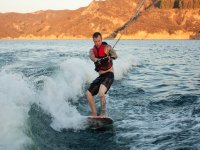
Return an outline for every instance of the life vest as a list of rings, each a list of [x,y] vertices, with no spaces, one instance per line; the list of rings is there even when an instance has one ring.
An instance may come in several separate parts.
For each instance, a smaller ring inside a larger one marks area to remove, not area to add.
[[[105,46],[106,45],[102,44],[101,45],[98,49],[95,45],[93,49],[95,57],[100,59],[105,62],[103,63],[99,63],[95,65],[95,69],[97,72],[101,70],[105,71],[111,68],[113,64],[111,59],[107,59],[107,55],[108,56],[104,51]]]

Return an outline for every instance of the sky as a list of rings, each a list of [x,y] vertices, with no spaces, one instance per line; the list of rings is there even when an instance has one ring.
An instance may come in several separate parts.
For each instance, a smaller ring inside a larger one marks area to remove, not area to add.
[[[1,13],[10,12],[16,12],[23,13],[32,12],[40,10],[49,10],[47,9],[58,10],[68,9],[72,10],[80,8],[78,7],[88,6],[91,1],[92,3],[92,0],[0,0],[0,11]]]

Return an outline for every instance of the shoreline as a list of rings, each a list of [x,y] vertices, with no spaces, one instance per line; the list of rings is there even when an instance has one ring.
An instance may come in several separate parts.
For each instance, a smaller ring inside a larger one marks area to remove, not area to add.
[[[119,34],[114,38],[113,39],[107,38],[108,36],[106,33],[103,37],[103,39],[108,40],[118,40],[121,35],[121,41],[122,40],[199,40],[192,37],[196,36],[195,35],[195,33],[186,31],[187,32],[181,31],[183,30],[179,30],[170,35],[167,31],[165,31],[154,33],[149,33],[145,31],[138,31],[137,33],[133,34],[126,34],[122,35]],[[32,34],[28,34],[30,35],[16,37],[14,38],[10,37],[0,38],[0,40],[90,40],[93,38],[87,36],[79,35],[73,36],[61,34],[60,35],[56,35],[52,34],[47,36],[43,35],[44,36],[36,36]]]

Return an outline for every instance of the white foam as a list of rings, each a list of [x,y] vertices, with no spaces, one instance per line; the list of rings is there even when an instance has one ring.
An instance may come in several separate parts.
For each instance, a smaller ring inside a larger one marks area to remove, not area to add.
[[[30,145],[31,141],[30,138],[24,133],[26,126],[25,122],[28,116],[28,112],[30,108],[30,102],[34,99],[32,91],[27,82],[25,81],[23,76],[18,74],[6,73],[5,71],[1,71],[0,74],[0,122],[0,131],[1,129],[0,136],[0,148],[2,149],[11,150],[15,149],[16,150],[20,150],[24,148],[22,147],[29,143]]]
[[[40,100],[42,108],[48,112],[52,117],[52,121],[53,121],[51,125],[54,129],[59,131],[60,130],[64,128],[68,128],[79,129],[83,128],[82,121],[83,121],[82,117],[78,111],[77,110],[75,106],[70,105],[69,100],[76,101],[77,101],[79,96],[83,95],[86,91],[83,91],[85,83],[87,82],[91,82],[97,75],[92,68],[91,63],[84,60],[82,60],[78,58],[72,58],[68,60],[67,60],[60,65],[60,72],[56,73],[54,77],[46,77],[44,81],[44,89],[41,93]]]
[[[118,52],[118,59],[114,60],[114,67],[115,79],[118,80],[122,79],[123,76],[127,74],[129,70],[133,68],[134,66],[138,66],[142,64],[141,63],[137,58],[132,55],[131,55],[128,53],[124,53]]]

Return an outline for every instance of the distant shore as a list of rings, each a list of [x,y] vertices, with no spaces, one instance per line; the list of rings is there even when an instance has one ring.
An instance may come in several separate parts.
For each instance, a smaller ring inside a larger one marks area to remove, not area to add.
[[[191,37],[195,35],[191,32],[176,31],[178,32],[171,34],[168,34],[170,33],[164,31],[159,33],[148,33],[144,31],[140,31],[135,34],[126,35],[122,35],[121,38],[121,39],[126,40],[162,40],[179,40],[177,39],[183,40],[187,40],[192,39]],[[31,34],[32,35],[22,36],[14,38],[11,37],[1,38],[1,40],[54,40],[58,39],[63,40],[61,39],[74,40],[81,40],[83,39],[87,40],[92,38],[80,35],[74,36],[66,35],[60,34],[62,35],[52,35],[54,34],[47,36],[35,36]],[[114,39],[118,39],[120,35],[119,35]],[[106,39],[107,34],[105,37],[102,37]]]

